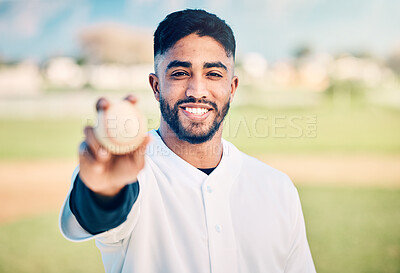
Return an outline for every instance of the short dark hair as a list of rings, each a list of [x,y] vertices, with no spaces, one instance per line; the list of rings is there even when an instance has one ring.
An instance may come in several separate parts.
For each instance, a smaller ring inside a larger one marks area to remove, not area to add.
[[[208,36],[214,39],[222,45],[226,52],[227,56],[232,56],[235,60],[235,53],[236,45],[234,35],[232,30],[226,22],[215,15],[200,9],[188,9],[180,11],[174,12],[166,16],[166,17],[158,26],[154,34],[154,57],[160,54],[164,54],[169,49],[175,45],[179,40],[193,33],[194,33],[201,37],[204,36]]]

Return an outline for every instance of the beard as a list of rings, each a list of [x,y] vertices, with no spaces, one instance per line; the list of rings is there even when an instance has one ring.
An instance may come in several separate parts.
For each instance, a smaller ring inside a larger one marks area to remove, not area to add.
[[[224,119],[227,114],[230,107],[230,99],[225,103],[219,112],[218,106],[213,102],[205,99],[196,99],[192,97],[185,99],[180,100],[175,104],[173,108],[167,102],[160,93],[160,110],[163,118],[167,123],[172,130],[178,137],[181,140],[188,142],[192,144],[198,144],[203,143],[209,141],[213,137],[220,127]],[[179,106],[185,103],[201,103],[210,105],[216,113],[215,117],[211,124],[206,128],[207,125],[202,122],[191,122],[188,126],[184,126],[179,118]]]

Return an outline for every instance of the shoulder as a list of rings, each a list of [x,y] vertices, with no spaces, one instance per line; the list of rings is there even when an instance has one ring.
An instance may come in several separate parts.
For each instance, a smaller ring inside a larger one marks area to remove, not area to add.
[[[244,153],[242,153],[242,157],[243,161],[242,166],[242,171],[250,176],[256,176],[262,178],[265,180],[270,180],[277,181],[283,183],[288,183],[292,185],[291,180],[288,175],[281,171],[272,167],[265,163],[255,158]]]
[[[299,197],[297,189],[287,174],[279,170],[274,168],[263,162],[238,150],[235,156],[240,157],[241,165],[237,179],[232,189],[232,193],[240,204],[248,204],[249,200],[257,204],[262,204],[262,207],[267,208],[273,208],[277,211],[285,212],[284,215],[290,215],[295,218],[296,210],[299,206]]]
[[[288,194],[293,195],[297,195],[297,190],[288,175],[281,171],[272,167],[265,163],[253,157],[242,152],[236,148],[233,144],[229,143],[230,149],[235,150],[235,155],[240,158],[241,164],[239,175],[239,184],[246,185],[246,187],[250,187],[254,188],[263,189],[274,192],[279,192]]]

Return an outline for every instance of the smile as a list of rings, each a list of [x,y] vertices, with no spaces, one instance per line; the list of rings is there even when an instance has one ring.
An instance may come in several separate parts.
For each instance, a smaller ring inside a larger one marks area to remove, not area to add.
[[[202,108],[198,108],[186,107],[183,109],[188,112],[195,115],[202,115],[208,112],[209,110],[210,109]]]
[[[180,108],[186,117],[192,120],[197,121],[202,121],[206,119],[210,114],[213,110],[213,108],[205,104],[190,103],[186,103],[182,105],[181,104]]]

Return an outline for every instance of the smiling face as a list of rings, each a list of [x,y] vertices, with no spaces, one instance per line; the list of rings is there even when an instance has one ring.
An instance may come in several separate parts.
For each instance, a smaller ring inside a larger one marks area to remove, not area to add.
[[[156,98],[160,102],[161,118],[161,127],[166,126],[173,131],[178,138],[193,144],[202,143],[212,139],[214,135],[222,130],[221,124],[228,111],[230,103],[238,85],[238,79],[234,74],[234,62],[232,56],[227,56],[226,52],[222,45],[212,38],[207,36],[200,37],[195,34],[191,34],[179,40],[179,41],[162,55],[157,56],[155,61],[156,67],[156,74],[150,74],[150,82]]]

